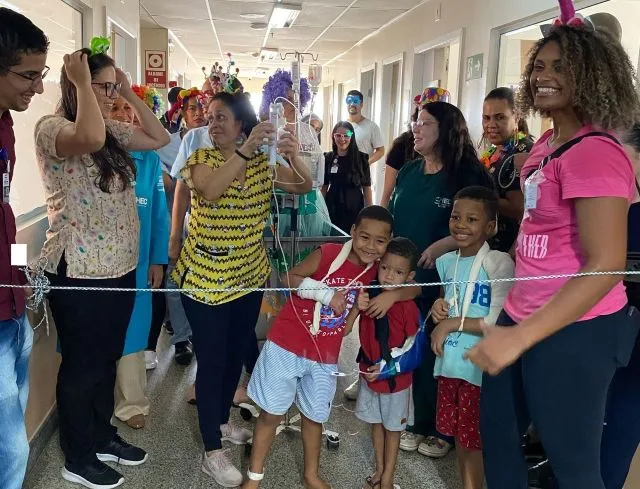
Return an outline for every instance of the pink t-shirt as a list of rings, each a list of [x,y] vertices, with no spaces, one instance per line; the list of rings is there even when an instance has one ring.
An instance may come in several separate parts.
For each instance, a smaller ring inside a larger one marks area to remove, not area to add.
[[[582,140],[559,157],[548,162],[542,171],[544,177],[539,185],[536,209],[527,210],[519,231],[517,243],[515,277],[578,273],[586,261],[582,256],[575,211],[572,198],[623,197],[632,200],[634,193],[634,184],[632,164],[621,146],[609,138],[601,136],[591,136]],[[560,279],[516,282],[508,295],[504,308],[514,321],[519,322],[533,313],[546,303],[570,279]],[[585,320],[619,311],[627,302],[624,286],[620,282],[594,307],[580,319]],[[557,148],[549,148],[548,139],[552,134],[551,129],[541,137],[534,146],[521,172],[521,185],[523,189],[527,177],[536,170],[543,159]],[[576,137],[598,130],[591,126],[586,126],[577,133]]]

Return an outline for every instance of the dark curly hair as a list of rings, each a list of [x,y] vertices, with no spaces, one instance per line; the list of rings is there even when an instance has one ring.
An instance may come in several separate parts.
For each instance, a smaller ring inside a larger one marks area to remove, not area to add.
[[[107,127],[104,147],[91,154],[94,163],[99,171],[94,183],[102,192],[110,193],[115,189],[122,191],[132,185],[136,175],[136,166],[127,151],[110,132]],[[63,66],[61,73],[60,83],[62,96],[59,105],[59,111],[63,117],[70,121],[75,122],[77,115],[78,104],[76,87],[68,78]],[[92,79],[107,67],[115,67],[114,59],[105,54],[96,54],[91,57],[91,51],[87,48],[80,50],[88,56],[88,62]]]
[[[536,109],[534,105],[534,95],[531,90],[530,80],[539,51],[550,42],[556,42],[561,48],[563,69],[567,72],[569,80],[573,85],[573,107],[582,124],[592,124],[606,130],[630,127],[640,116],[640,106],[634,84],[635,76],[633,65],[621,44],[608,34],[579,27],[557,26],[552,29],[548,36],[538,41],[531,50],[526,68],[523,73],[518,96],[518,106],[522,115],[526,116],[532,113],[539,113],[544,116],[550,115]]]

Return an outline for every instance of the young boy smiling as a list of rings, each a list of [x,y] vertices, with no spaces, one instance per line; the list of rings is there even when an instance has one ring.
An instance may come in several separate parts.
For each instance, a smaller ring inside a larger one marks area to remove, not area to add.
[[[255,426],[250,464],[244,489],[257,488],[264,475],[264,464],[274,438],[277,426],[294,401],[301,414],[304,455],[304,486],[308,489],[329,489],[330,485],[321,479],[319,473],[319,461],[322,436],[322,424],[328,420],[335,392],[338,372],[338,357],[348,320],[356,317],[359,311],[355,305],[358,291],[355,287],[369,284],[377,274],[377,261],[383,255],[390,240],[393,221],[391,214],[382,206],[369,206],[362,210],[351,230],[352,240],[344,245],[332,243],[323,245],[291,270],[282,280],[286,286],[300,289],[291,296],[272,327],[251,378],[247,393],[262,410]],[[391,302],[413,298],[418,290],[397,289],[384,293]]]
[[[438,393],[436,427],[441,434],[456,437],[456,450],[464,489],[482,489],[484,482],[482,447],[480,437],[480,388],[482,381],[482,371],[466,358],[467,351],[480,341],[486,327],[494,324],[499,314],[511,283],[507,282],[487,283],[488,279],[513,278],[514,265],[509,255],[498,251],[490,251],[487,242],[495,233],[497,225],[498,199],[493,191],[483,187],[472,186],[462,189],[455,197],[449,225],[451,235],[458,245],[458,250],[446,254],[436,260],[436,266],[442,282],[453,282],[444,286],[444,298],[436,301],[432,308],[432,319],[437,325],[431,335],[431,346],[437,357],[433,374],[438,380]]]

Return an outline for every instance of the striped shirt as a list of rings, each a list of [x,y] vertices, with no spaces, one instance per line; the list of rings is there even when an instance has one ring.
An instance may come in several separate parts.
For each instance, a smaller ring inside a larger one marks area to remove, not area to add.
[[[211,148],[204,148],[195,151],[189,158],[182,172],[182,176],[192,192],[191,215],[189,222],[188,235],[172,276],[173,280],[183,288],[253,288],[262,286],[269,276],[270,268],[263,239],[265,223],[269,215],[272,179],[266,155],[260,153],[248,161],[244,186],[237,180],[215,201],[210,201],[197,194],[191,176],[191,167],[202,164],[216,170],[226,162],[219,150]],[[186,293],[191,299],[213,305],[225,303],[245,295],[247,291],[204,291]]]

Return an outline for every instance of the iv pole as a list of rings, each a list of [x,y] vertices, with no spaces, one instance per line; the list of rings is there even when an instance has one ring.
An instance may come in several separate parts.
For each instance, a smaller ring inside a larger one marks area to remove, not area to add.
[[[296,136],[300,139],[302,124],[299,117],[300,113],[300,68],[305,56],[309,56],[316,62],[319,56],[309,53],[304,53],[295,51],[286,53],[280,56],[283,61],[289,57],[293,57],[291,73],[292,77],[294,97],[294,102],[296,118]],[[297,255],[298,223],[299,195],[294,193],[291,206],[291,227],[290,231],[291,249],[291,266],[295,265]],[[285,431],[301,432],[301,428],[298,424],[301,420],[301,414],[290,416],[289,411],[284,415],[284,419],[276,431],[276,436]],[[327,438],[327,448],[332,449],[337,449],[339,445],[339,433],[332,431],[323,429],[323,433]]]

